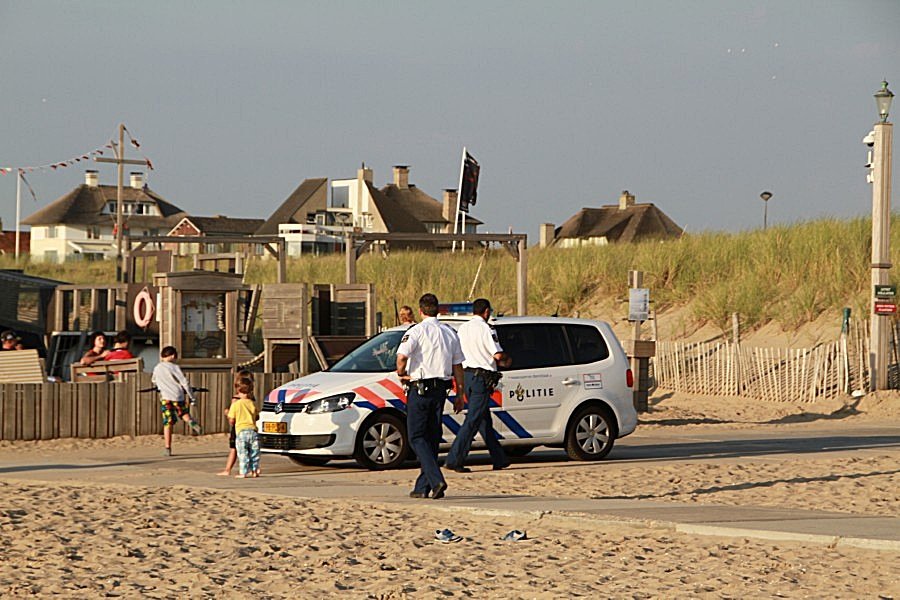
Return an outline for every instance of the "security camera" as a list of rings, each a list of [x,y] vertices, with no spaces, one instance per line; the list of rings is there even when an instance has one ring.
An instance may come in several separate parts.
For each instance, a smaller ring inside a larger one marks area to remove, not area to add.
[[[862,143],[870,147],[874,146],[875,140],[874,131],[870,131],[862,140]]]

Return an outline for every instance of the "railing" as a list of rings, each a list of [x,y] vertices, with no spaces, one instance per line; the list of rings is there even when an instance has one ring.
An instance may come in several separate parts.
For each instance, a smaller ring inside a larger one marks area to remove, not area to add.
[[[154,435],[162,432],[159,399],[157,392],[139,392],[152,386],[149,373],[127,374],[124,381],[92,383],[0,384],[0,440],[38,440],[62,438],[106,438],[118,436]],[[223,412],[230,404],[233,394],[233,380],[230,372],[216,373],[188,373],[187,377],[193,386],[207,388],[209,392],[197,394],[198,404],[190,410],[200,423],[205,433],[223,433],[230,429]],[[296,377],[287,373],[269,373],[256,376],[255,389],[258,407],[270,390]],[[180,422],[175,429],[176,433],[189,434],[187,426]]]

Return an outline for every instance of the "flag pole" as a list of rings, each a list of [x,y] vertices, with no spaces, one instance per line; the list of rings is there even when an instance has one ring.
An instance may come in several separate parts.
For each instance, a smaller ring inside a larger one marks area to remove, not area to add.
[[[16,179],[17,183],[16,190],[16,216],[15,239],[15,262],[18,264],[20,252],[20,227],[21,205],[21,181],[22,175],[21,170],[17,169],[17,175]]]
[[[454,214],[454,221],[453,232],[454,234],[458,233],[458,228],[461,212],[460,208],[461,204],[460,202],[462,194],[463,180],[465,166],[466,148],[464,145],[462,151],[461,162],[456,207]],[[452,246],[452,251],[455,252],[456,246],[456,242],[454,239]]]

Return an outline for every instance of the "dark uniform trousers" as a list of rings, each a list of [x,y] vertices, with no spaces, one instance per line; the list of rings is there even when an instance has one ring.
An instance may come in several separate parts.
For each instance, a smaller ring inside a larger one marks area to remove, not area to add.
[[[467,411],[465,419],[457,434],[446,460],[447,467],[463,467],[476,433],[480,433],[489,451],[493,466],[497,468],[504,468],[509,465],[508,459],[498,440],[497,435],[493,427],[490,411],[490,395],[492,390],[488,387],[482,376],[467,370],[465,374],[465,387],[467,403]]]
[[[407,397],[407,431],[411,447],[420,463],[420,473],[412,491],[427,494],[445,481],[437,461],[438,451],[442,433],[441,418],[447,395],[444,387],[437,387],[427,390],[422,396],[418,392],[417,388],[415,384],[409,386]]]

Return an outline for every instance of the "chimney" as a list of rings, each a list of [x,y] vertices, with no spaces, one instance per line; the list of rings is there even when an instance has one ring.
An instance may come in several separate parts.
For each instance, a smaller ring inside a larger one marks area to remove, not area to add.
[[[144,184],[144,176],[142,172],[130,172],[130,187],[134,189],[142,189]]]
[[[631,194],[626,190],[624,190],[621,195],[619,199],[619,210],[624,210],[630,206],[634,206],[635,202],[635,196]]]
[[[457,189],[445,189],[443,192],[443,197],[442,214],[443,218],[451,223],[451,227],[450,232],[452,232],[452,225],[457,209]]]
[[[544,248],[550,246],[553,242],[555,238],[555,226],[551,223],[542,223],[539,227],[539,247]]]
[[[361,167],[357,173],[357,180],[364,181],[372,185],[373,179],[373,173],[372,169],[366,167],[364,162]]]
[[[85,185],[92,187],[97,187],[99,184],[99,174],[97,170],[85,170]]]
[[[393,167],[394,185],[400,189],[407,189],[409,186],[409,167],[405,165],[396,165]]]

